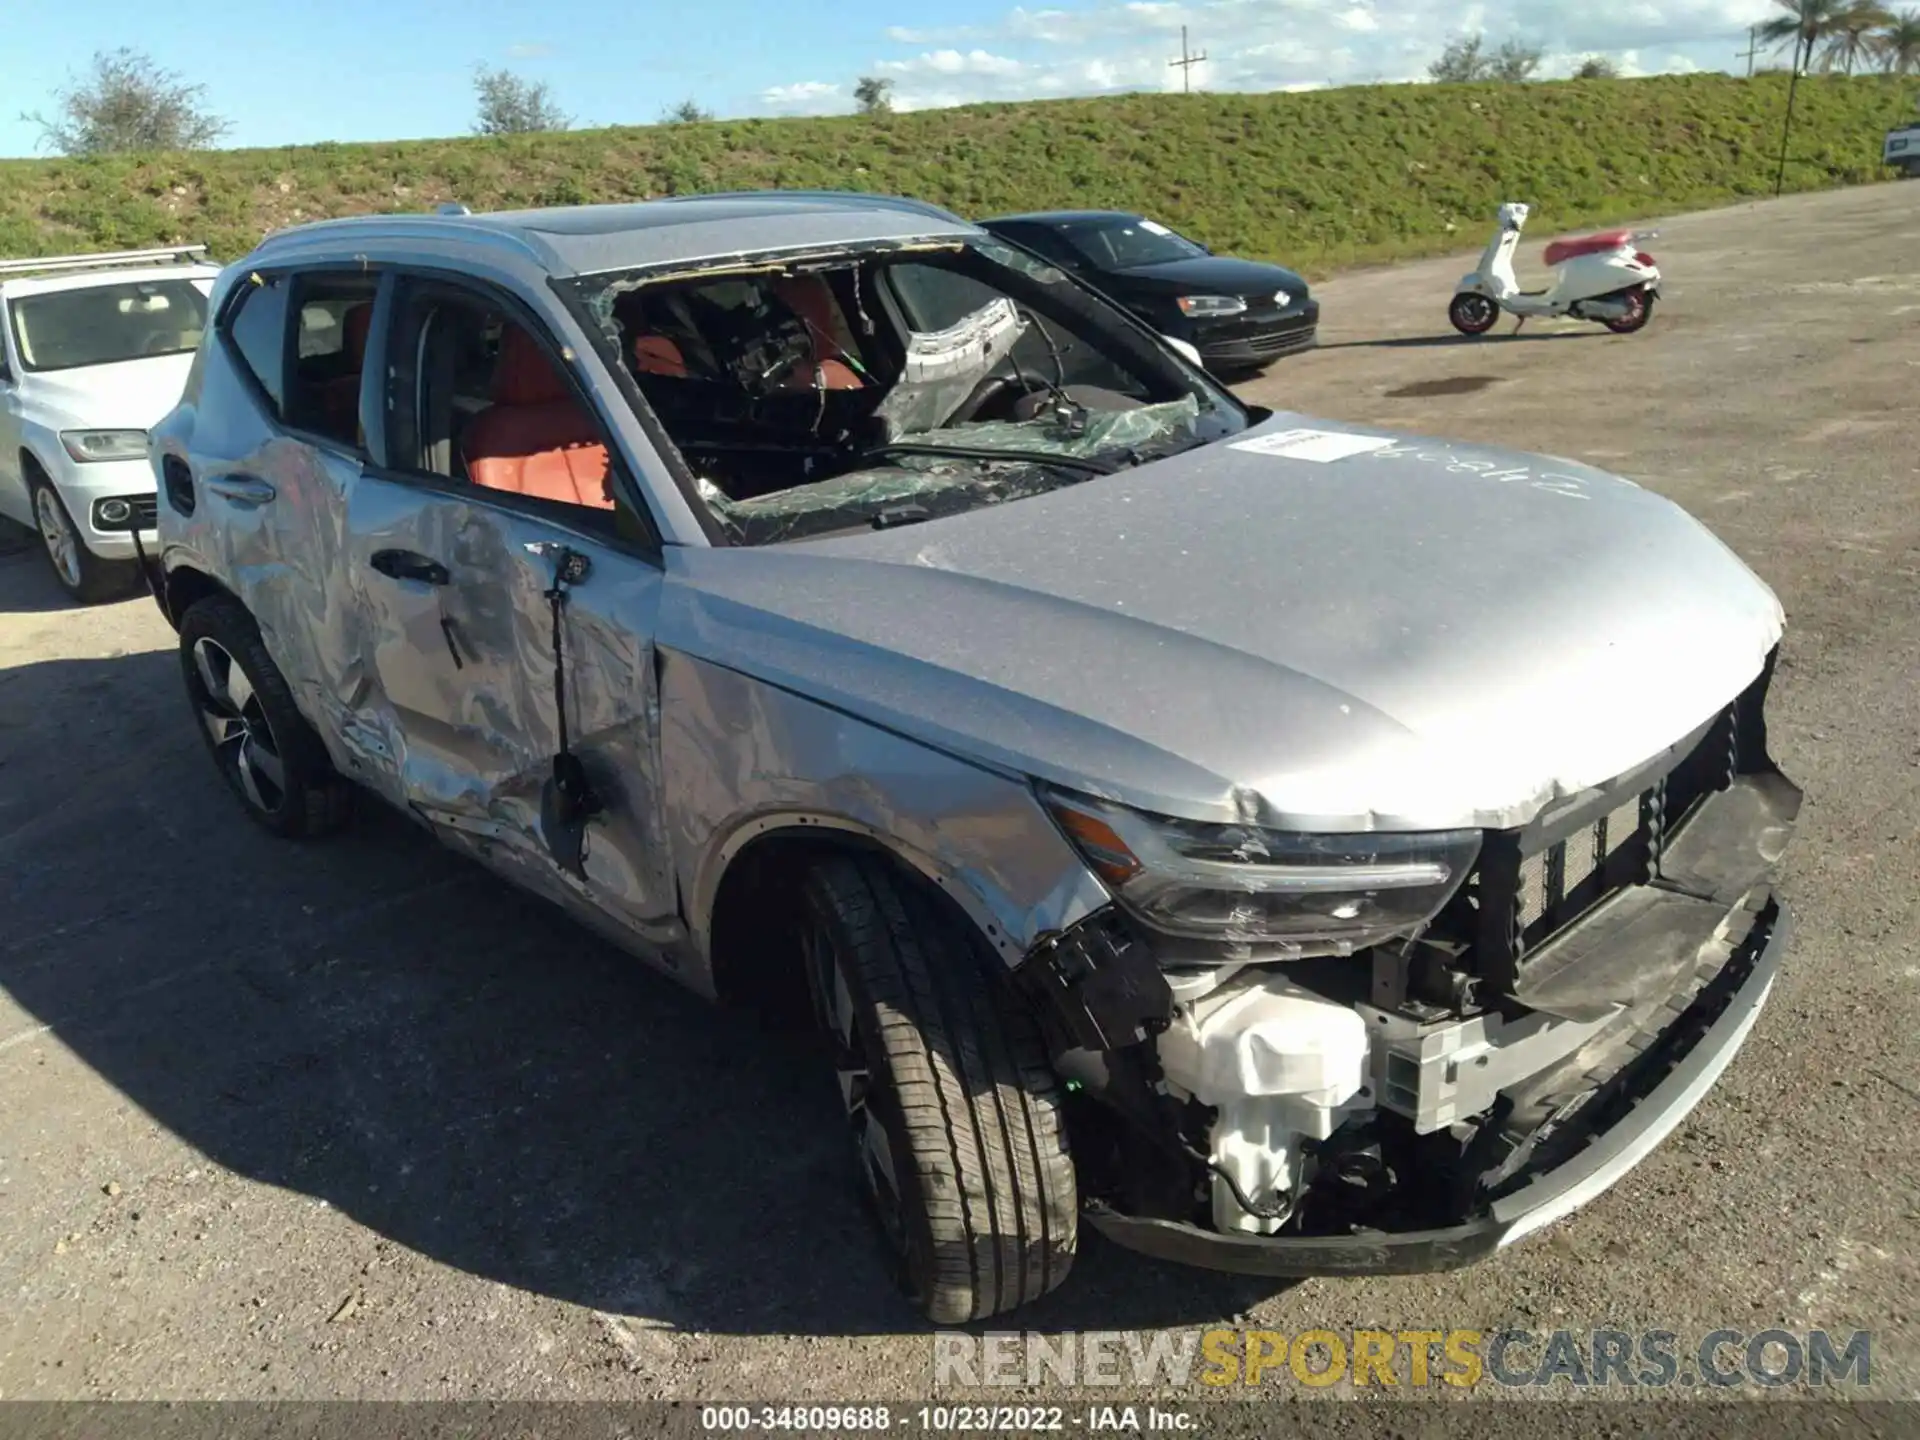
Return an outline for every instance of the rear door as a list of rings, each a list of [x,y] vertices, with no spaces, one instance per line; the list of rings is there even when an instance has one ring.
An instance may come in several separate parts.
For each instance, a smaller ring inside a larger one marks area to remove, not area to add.
[[[347,498],[369,455],[359,420],[364,335],[383,279],[377,270],[306,269],[255,273],[228,296],[212,331],[227,363],[201,366],[201,387],[185,459],[166,453],[161,461],[170,494],[191,497],[193,534],[254,617],[279,668],[345,771],[358,773],[357,757],[340,749],[339,723],[359,678],[358,658],[342,642],[345,625],[341,550]]]
[[[642,934],[677,910],[661,830],[654,634],[663,578],[651,525],[614,461],[605,429],[538,320],[512,299],[467,282],[414,274],[398,278],[376,342],[376,364],[388,380],[378,421],[382,463],[364,470],[352,489],[343,544],[344,577],[355,617],[349,643],[366,668],[354,723],[393,757],[379,781],[391,798],[491,865],[561,900],[579,902]],[[552,597],[557,567],[576,556],[561,618],[567,744],[590,779],[599,806],[572,864],[542,808],[562,743]],[[552,388],[536,389],[504,373],[503,346],[547,365]],[[553,498],[553,479],[587,473],[580,498]],[[481,485],[524,477],[548,496]],[[588,473],[596,445],[605,453],[605,491]]]

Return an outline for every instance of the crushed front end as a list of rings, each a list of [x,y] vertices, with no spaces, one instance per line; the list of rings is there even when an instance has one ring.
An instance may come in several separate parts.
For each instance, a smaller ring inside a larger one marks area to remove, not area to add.
[[[1243,895],[1228,918],[1311,937],[1292,946],[1204,939],[1203,911],[1178,884],[1141,887],[1127,868],[1152,843],[1109,809],[1054,805],[1063,826],[1123,901],[1037,946],[1018,973],[1041,1003],[1073,1101],[1073,1137],[1090,1221],[1118,1244],[1189,1264],[1270,1275],[1413,1272],[1462,1266],[1565,1215],[1611,1186],[1682,1121],[1740,1047],[1770,989],[1790,922],[1771,885],[1802,798],[1769,757],[1763,715],[1773,658],[1744,693],[1693,734],[1614,782],[1553,803],[1521,829],[1423,836],[1361,855],[1272,854],[1271,835],[1223,854],[1175,826],[1173,843],[1193,876],[1256,858],[1306,902]],[[1292,837],[1299,846],[1358,837]],[[1339,932],[1365,943],[1324,943]]]

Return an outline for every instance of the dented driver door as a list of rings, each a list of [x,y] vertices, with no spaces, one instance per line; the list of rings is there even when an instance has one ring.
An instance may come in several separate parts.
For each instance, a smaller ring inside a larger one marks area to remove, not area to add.
[[[360,631],[355,643],[364,668],[355,726],[377,759],[378,785],[461,850],[572,907],[651,939],[676,911],[662,830],[654,631],[663,582],[659,566],[621,544],[540,515],[476,487],[369,471],[357,481],[349,507],[347,561]],[[596,802],[571,839],[556,832],[550,787],[561,746],[551,599],[557,564],[565,553],[578,557],[561,622],[568,742]]]

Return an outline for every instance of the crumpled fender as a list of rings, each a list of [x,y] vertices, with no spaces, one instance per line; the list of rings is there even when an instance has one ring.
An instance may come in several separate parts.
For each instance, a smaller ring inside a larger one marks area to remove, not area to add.
[[[975,921],[985,942],[1010,966],[1019,962],[1041,935],[1066,928],[1109,903],[1109,895],[1069,846],[1023,780],[974,765],[718,664],[664,649],[661,654],[661,714],[666,820],[683,907],[698,960],[710,985],[714,901],[727,867],[752,841],[769,833],[817,828],[858,835],[881,845],[940,886]]]

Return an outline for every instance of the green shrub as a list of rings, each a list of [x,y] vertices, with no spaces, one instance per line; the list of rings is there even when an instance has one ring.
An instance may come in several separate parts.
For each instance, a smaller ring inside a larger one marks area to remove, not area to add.
[[[524,136],[65,160],[0,161],[0,253],[26,254],[196,239],[235,259],[273,227],[329,215],[424,209],[455,198],[477,210],[763,187],[853,189],[918,196],[971,216],[1073,205],[1140,209],[1223,251],[1279,260],[1313,271],[1476,244],[1501,200],[1528,201],[1541,233],[1771,194],[1787,77],[1694,76],[1543,84],[1355,87],[1300,94],[1135,95],[885,115],[631,127]],[[1910,100],[1904,81],[1820,76],[1802,82],[1787,187],[1813,190],[1886,178],[1879,161],[1883,132],[1905,117]]]

